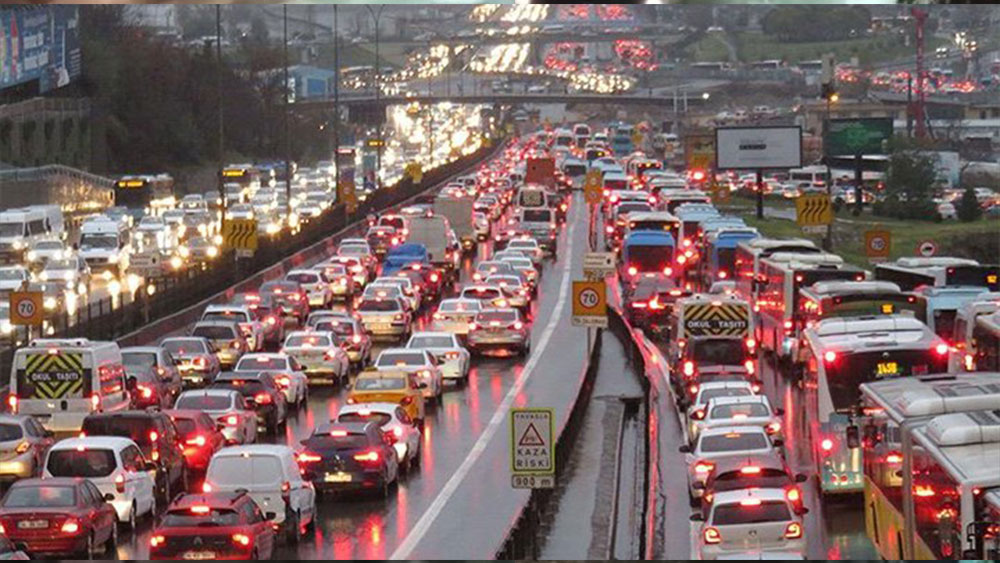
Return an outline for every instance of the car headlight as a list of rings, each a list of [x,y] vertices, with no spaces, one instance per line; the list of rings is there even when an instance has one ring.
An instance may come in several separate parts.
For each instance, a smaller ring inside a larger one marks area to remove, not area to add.
[[[221,234],[217,234],[213,236],[213,242],[216,246],[220,246],[223,242],[223,238]]]
[[[33,250],[32,250],[27,253],[27,257],[28,261],[35,261],[37,258],[37,253]]]
[[[46,310],[54,310],[57,306],[57,300],[53,297],[45,297],[43,301],[43,305]]]
[[[48,281],[49,275],[48,271],[44,271],[39,274],[40,279],[43,281]]]
[[[217,247],[213,246],[211,246],[207,248],[206,252],[209,257],[213,258],[217,256],[219,252]]]
[[[183,264],[183,259],[178,256],[172,256],[170,259],[170,265],[174,270],[180,269]]]
[[[117,254],[113,254],[108,257],[108,262],[114,264],[118,263],[119,261],[119,257]]]
[[[13,325],[9,321],[5,320],[0,322],[0,334],[8,335],[13,332]]]
[[[187,247],[182,245],[178,247],[178,253],[179,253],[181,257],[186,258],[190,255],[190,251]]]

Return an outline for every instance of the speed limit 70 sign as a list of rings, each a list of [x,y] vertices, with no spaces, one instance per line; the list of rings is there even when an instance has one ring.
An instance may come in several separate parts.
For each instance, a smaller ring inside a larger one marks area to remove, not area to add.
[[[25,292],[12,292],[10,295],[10,321],[12,325],[33,326],[40,326],[43,321],[43,296],[42,292],[34,291],[27,291]]]
[[[604,281],[574,281],[572,294],[573,298],[573,317],[572,321],[574,326],[598,327],[607,328],[606,295],[606,286]]]

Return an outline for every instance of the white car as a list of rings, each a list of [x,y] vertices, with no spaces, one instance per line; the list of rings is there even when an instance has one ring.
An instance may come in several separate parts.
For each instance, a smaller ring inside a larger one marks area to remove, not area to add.
[[[397,286],[401,289],[404,299],[407,299],[411,304],[413,311],[419,311],[422,303],[423,297],[419,286],[413,284],[412,280],[405,277],[390,276],[386,277],[378,277],[371,285],[375,287],[386,286]]]
[[[706,381],[701,384],[692,402],[685,412],[689,444],[693,443],[703,426],[703,422],[706,417],[708,404],[711,399],[722,397],[743,396],[750,396],[755,394],[750,381]]]
[[[30,275],[27,269],[22,266],[9,266],[7,267],[0,267],[0,294],[19,290],[24,282],[30,281]]]
[[[761,426],[720,426],[702,429],[694,446],[686,445],[679,446],[679,452],[684,453],[688,468],[687,476],[689,496],[693,504],[703,493],[703,487],[694,487],[698,482],[703,486],[710,472],[715,466],[715,460],[726,457],[770,454],[781,442],[773,442]]]
[[[437,310],[432,316],[430,330],[441,332],[447,332],[463,336],[468,335],[469,325],[474,319],[476,315],[482,308],[480,301],[472,299],[453,298],[442,300],[438,306]]]
[[[780,417],[784,414],[782,408],[772,409],[767,397],[763,395],[752,395],[748,396],[726,396],[710,399],[705,408],[705,415],[703,419],[703,427],[743,425],[750,426],[758,426],[764,429],[772,439],[781,439],[783,435]]]
[[[247,444],[254,443],[257,439],[257,417],[255,411],[247,408],[245,398],[237,391],[230,389],[201,389],[184,391],[178,397],[174,405],[175,409],[195,410],[203,412],[215,420],[228,444]]]
[[[295,359],[284,353],[259,353],[247,354],[242,357],[233,369],[233,373],[244,372],[254,374],[262,372],[270,372],[274,377],[276,382],[285,396],[287,405],[292,406],[304,407],[308,397],[308,380],[301,367]]]
[[[309,380],[326,379],[336,383],[343,384],[347,382],[350,372],[350,360],[345,350],[340,346],[339,339],[331,332],[303,331],[294,331],[287,335],[282,347],[282,352],[295,360]]]
[[[488,240],[490,233],[490,222],[485,213],[479,212],[473,212],[473,225],[476,236],[479,241],[483,241]]]
[[[285,280],[299,283],[303,290],[307,295],[308,303],[310,307],[326,308],[332,303],[333,295],[328,283],[316,272],[308,269],[302,269],[300,270],[292,270],[285,276]]]
[[[434,399],[439,405],[443,397],[443,379],[441,371],[433,357],[430,353],[424,350],[417,350],[405,348],[390,348],[381,352],[377,358],[374,365],[378,371],[401,371],[417,374],[418,382],[427,384],[421,391],[425,399]]]
[[[125,523],[134,531],[138,517],[145,515],[155,515],[156,507],[154,480],[156,464],[145,459],[138,445],[132,439],[121,437],[94,436],[90,437],[64,439],[52,446],[47,455],[41,476],[45,478],[62,477],[83,477],[92,482],[103,495],[111,494],[114,498],[111,502],[115,509],[119,523]]]
[[[360,403],[351,405],[345,405],[340,408],[336,422],[340,423],[363,422],[377,422],[387,437],[391,437],[399,465],[407,469],[420,465],[420,453],[421,433],[415,421],[410,418],[402,407],[395,403]]]
[[[536,240],[532,238],[520,237],[512,240],[506,245],[506,250],[513,250],[521,252],[531,259],[534,264],[541,264],[545,253]]]
[[[407,343],[405,348],[425,350],[433,355],[442,373],[443,378],[457,380],[461,383],[467,381],[470,364],[470,354],[462,345],[455,334],[448,332],[414,332]]]
[[[201,321],[218,321],[233,320],[237,322],[247,342],[249,351],[258,351],[264,349],[264,323],[255,317],[249,306],[229,304],[208,305],[202,314]]]
[[[247,490],[262,512],[274,514],[271,520],[285,536],[286,543],[297,543],[305,529],[314,526],[316,518],[316,493],[312,483],[302,479],[294,451],[286,445],[245,445],[224,448],[214,454],[207,470],[203,488],[203,492],[234,492],[241,489]]]
[[[56,283],[65,284],[66,290],[81,295],[88,293],[91,286],[91,271],[85,260],[77,256],[70,256],[66,258],[48,260],[38,276],[39,280],[46,283]]]
[[[690,518],[694,521],[702,521],[699,533],[699,552],[701,559],[716,559],[722,556],[748,552],[749,547],[766,555],[770,552],[780,553],[782,558],[795,553],[801,558],[806,546],[803,520],[786,497],[786,490],[778,488],[752,488],[718,492],[714,498],[706,519],[698,512]]]
[[[61,240],[55,239],[48,239],[44,240],[37,240],[31,244],[26,254],[26,261],[33,266],[44,265],[48,260],[55,259],[61,259],[69,257],[72,253]]]

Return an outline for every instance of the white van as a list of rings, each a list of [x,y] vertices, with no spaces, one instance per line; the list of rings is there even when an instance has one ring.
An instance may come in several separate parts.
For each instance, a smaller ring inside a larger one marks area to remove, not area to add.
[[[443,215],[432,214],[428,215],[409,217],[409,232],[406,242],[424,245],[428,253],[428,259],[433,265],[444,268],[450,273],[455,272],[460,262],[461,256],[460,249],[451,243],[452,237],[448,234],[452,230],[449,220]]]
[[[65,435],[78,433],[86,416],[94,412],[105,412],[125,410],[130,406],[130,396],[125,387],[126,376],[119,347],[116,343],[76,338],[72,339],[36,339],[16,351],[12,366],[8,407],[11,412],[32,415],[46,428],[56,433]]]
[[[65,232],[62,212],[60,207],[56,205],[41,205],[7,210],[0,212],[0,263],[23,263],[24,254],[32,244],[41,240],[65,238]]]
[[[94,436],[66,439],[57,443],[48,451],[41,478],[74,477],[85,478],[92,482],[103,495],[112,495],[110,502],[115,509],[120,523],[127,524],[130,530],[134,530],[138,518],[144,515],[153,516],[155,511],[154,482],[153,476],[157,468],[156,464],[145,459],[139,447],[133,440],[123,437]]]
[[[205,492],[234,492],[239,489],[245,489],[264,513],[273,513],[272,522],[280,527],[288,539],[297,540],[303,527],[314,524],[316,516],[316,493],[312,483],[302,478],[294,452],[290,447],[282,445],[258,445],[228,446],[214,454],[207,470],[203,488]]]
[[[116,273],[120,276],[124,274],[129,265],[131,254],[130,232],[128,227],[123,221],[117,221],[105,216],[96,216],[84,222],[80,230],[79,254],[87,263],[93,271],[108,271]]]

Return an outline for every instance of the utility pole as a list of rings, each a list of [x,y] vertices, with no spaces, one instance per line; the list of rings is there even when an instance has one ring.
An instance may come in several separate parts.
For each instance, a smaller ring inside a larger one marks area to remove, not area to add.
[[[374,75],[377,134],[378,146],[377,144],[375,183],[376,189],[381,188],[381,165],[384,140],[382,138],[382,123],[384,116],[384,109],[381,108],[380,101],[380,55],[379,51],[380,45],[380,38],[379,23],[385,4],[380,4],[377,10],[373,9],[370,5],[366,4],[367,9],[372,18],[374,25],[375,53],[375,62]]]
[[[224,163],[224,127],[223,104],[222,60],[221,49],[221,5],[216,4],[216,30],[217,82],[218,146],[217,188],[221,202],[220,231],[224,231],[224,227],[228,205],[224,188],[223,175]]]
[[[286,219],[289,223],[291,229],[291,190],[290,185],[291,181],[290,156],[289,113],[290,96],[289,87],[289,75],[288,68],[289,64],[288,53],[287,4],[283,5],[283,40],[284,62],[284,82],[283,86],[284,94],[284,140],[286,187]]]
[[[337,4],[333,4],[334,26],[334,62],[335,66],[334,101],[335,118],[334,119],[334,157],[336,181],[336,186],[338,197],[338,203],[340,203],[340,191],[341,173],[339,157],[340,137],[340,118],[339,95],[340,73],[340,40],[339,33],[338,8]]]
[[[916,123],[916,136],[919,138],[924,138],[926,134],[925,100],[926,101],[924,82],[924,28],[928,13],[915,7],[911,9],[911,15],[915,18],[916,24],[915,32],[916,34],[916,70],[917,92],[917,100],[914,107],[914,111]]]

